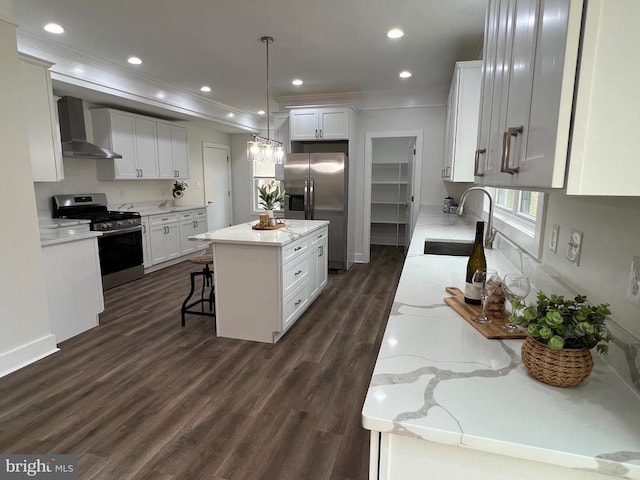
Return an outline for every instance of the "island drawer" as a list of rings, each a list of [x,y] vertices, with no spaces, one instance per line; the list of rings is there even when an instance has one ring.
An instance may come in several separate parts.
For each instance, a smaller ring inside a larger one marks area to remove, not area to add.
[[[286,245],[282,249],[282,261],[283,265],[294,259],[307,254],[309,246],[308,243],[308,236],[304,236]]]
[[[301,285],[283,300],[283,314],[282,331],[286,330],[298,317],[306,308],[309,301],[308,281],[303,281]]]
[[[166,213],[168,214],[153,215],[149,216],[150,227],[152,227],[160,225],[164,225],[170,223],[174,223],[178,221],[178,213]]]
[[[283,297],[287,297],[291,293],[303,282],[306,281],[309,274],[309,259],[307,255],[302,257],[288,263],[283,267]]]

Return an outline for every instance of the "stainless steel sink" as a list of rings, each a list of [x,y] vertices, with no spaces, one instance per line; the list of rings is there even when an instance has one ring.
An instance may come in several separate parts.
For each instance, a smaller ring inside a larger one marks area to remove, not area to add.
[[[453,256],[470,256],[473,246],[473,242],[462,240],[436,240],[426,239],[424,245],[424,254],[446,255]]]

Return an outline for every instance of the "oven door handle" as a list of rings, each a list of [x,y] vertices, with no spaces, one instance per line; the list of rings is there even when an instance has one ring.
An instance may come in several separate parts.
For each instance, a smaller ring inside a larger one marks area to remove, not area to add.
[[[101,232],[103,237],[106,237],[121,234],[134,232],[138,231],[142,232],[142,225],[138,225],[138,226],[131,227],[124,229],[115,230],[111,231]]]

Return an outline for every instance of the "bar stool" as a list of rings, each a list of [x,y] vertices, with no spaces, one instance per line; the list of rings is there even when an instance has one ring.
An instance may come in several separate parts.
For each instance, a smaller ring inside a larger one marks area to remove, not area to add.
[[[211,254],[190,257],[189,261],[195,264],[204,265],[203,270],[190,273],[191,285],[190,292],[183,302],[181,310],[181,326],[185,327],[185,314],[191,314],[215,317],[215,289],[214,285],[213,272],[208,266],[213,264],[213,258]],[[189,303],[194,293],[195,287],[195,278],[202,275],[202,286],[200,299],[194,301]],[[189,310],[200,303],[201,305],[201,310]],[[207,302],[209,306],[209,312],[205,312],[204,306]],[[210,288],[208,296],[205,296],[205,290],[206,286]]]

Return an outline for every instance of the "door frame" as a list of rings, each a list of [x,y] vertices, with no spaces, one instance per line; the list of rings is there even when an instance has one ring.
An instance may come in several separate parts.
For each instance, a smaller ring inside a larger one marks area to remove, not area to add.
[[[365,132],[364,173],[364,197],[363,201],[364,205],[363,218],[363,263],[370,263],[370,230],[371,208],[371,187],[373,144],[373,138],[380,138],[415,137],[416,141],[416,150],[414,166],[412,174],[413,196],[414,199],[412,213],[412,219],[410,227],[411,231],[413,231],[419,210],[421,195],[421,176],[423,157],[423,137],[424,133],[421,129],[411,131],[395,131]],[[418,208],[415,208],[417,202]]]
[[[226,145],[203,141],[202,144],[202,169],[203,187],[204,185],[203,194],[205,207],[208,207],[206,196],[206,180],[207,182],[205,171],[205,148],[213,148],[226,151],[227,161],[227,179],[229,196],[228,211],[231,225],[233,225],[233,192],[232,187],[231,164],[231,159],[230,146]]]

